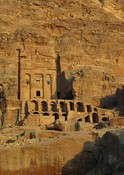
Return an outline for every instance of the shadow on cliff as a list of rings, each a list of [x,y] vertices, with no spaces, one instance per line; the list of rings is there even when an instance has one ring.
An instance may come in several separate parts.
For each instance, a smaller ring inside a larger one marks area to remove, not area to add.
[[[89,172],[96,166],[98,162],[95,156],[94,148],[95,144],[95,141],[88,141],[84,143],[82,151],[78,154],[77,155],[76,154],[74,158],[70,160],[63,166],[62,171],[62,175],[85,175]],[[98,136],[95,135],[95,137],[98,137]],[[97,138],[98,141],[99,138]],[[71,145],[69,146],[71,147]],[[71,150],[71,148],[69,149]]]
[[[123,96],[124,91],[124,87],[122,88],[121,89],[119,88],[117,89],[115,93],[115,94],[108,95],[100,99],[100,108],[108,109],[110,110],[114,110],[119,113],[117,114],[120,116],[124,116],[124,94]]]
[[[100,107],[103,108],[108,109],[112,109],[117,107],[117,99],[116,94],[111,94],[113,95],[109,95],[104,97],[100,99]]]
[[[124,130],[122,129],[120,133],[116,135],[115,133],[109,132],[109,131],[104,134],[102,138],[99,138],[97,134],[95,133],[93,134],[93,138],[95,138],[95,141],[89,141],[84,143],[83,150],[78,154],[71,160],[68,161],[62,169],[62,175],[88,175],[86,174],[93,175],[99,175],[99,173],[101,173],[105,175],[113,175],[113,173],[116,173],[118,175],[124,174],[124,157],[123,153],[124,151],[123,146],[123,142]],[[113,161],[108,162],[110,155],[112,159],[113,157]]]
[[[74,78],[75,77],[71,77],[68,79],[66,78],[65,71],[61,71],[61,59],[59,54],[58,54],[56,62],[57,76],[56,80],[56,84],[57,90],[56,88],[57,98],[60,99],[74,99],[74,92],[72,86]]]
[[[4,119],[5,117],[7,104],[6,103],[6,97],[4,91],[3,86],[4,85],[0,84],[0,129],[3,129],[4,127]]]

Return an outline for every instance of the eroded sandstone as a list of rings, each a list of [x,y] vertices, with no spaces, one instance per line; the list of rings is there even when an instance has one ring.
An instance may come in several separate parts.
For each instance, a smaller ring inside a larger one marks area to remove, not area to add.
[[[70,0],[66,1],[56,0],[49,1],[31,0],[0,0],[0,100],[0,128],[3,129],[0,134],[0,175],[23,174],[25,175],[30,174],[57,175],[61,174],[82,175],[87,173],[91,170],[90,175],[102,175],[116,173],[123,173],[123,169],[120,165],[123,161],[123,153],[120,159],[121,151],[117,149],[123,145],[120,133],[107,133],[99,143],[100,137],[108,130],[112,130],[111,126],[118,128],[123,128],[123,119],[118,118],[110,119],[114,117],[122,116],[124,111],[123,100],[124,53],[123,49],[124,41],[124,5],[123,0]],[[46,129],[52,129],[61,131],[63,132],[47,131],[43,131]],[[97,131],[93,128],[95,124],[101,122],[96,128],[101,130]],[[109,138],[113,144],[109,143]],[[105,154],[100,153],[105,151]]]

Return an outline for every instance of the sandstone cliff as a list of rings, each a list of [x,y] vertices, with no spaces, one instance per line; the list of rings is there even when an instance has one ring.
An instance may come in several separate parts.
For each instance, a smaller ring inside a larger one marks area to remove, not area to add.
[[[123,80],[124,72],[123,68],[124,64],[124,53],[123,49],[124,39],[124,4],[123,0],[86,0],[67,0],[69,1],[54,0],[50,1],[46,0],[42,1],[38,0],[35,1],[31,0],[7,0],[3,1],[1,0],[0,3],[0,73],[0,81],[4,86],[6,97],[12,99],[17,99],[17,73],[18,49],[21,49],[21,56],[27,58],[44,56],[50,59],[52,57],[56,58],[58,52],[61,60],[61,67],[62,71],[65,71],[65,75],[67,79],[76,71],[82,69],[84,74],[83,78],[81,80],[82,84],[81,88],[81,92],[83,96],[83,100],[91,102],[100,107],[100,99],[109,95],[113,95],[118,87],[123,84]],[[76,87],[80,92],[80,81],[77,80]]]
[[[124,173],[123,165],[124,161],[123,144],[123,135],[124,131],[120,128],[105,128],[97,131],[94,129],[89,131],[85,130],[78,132],[65,132],[47,131],[43,131],[38,134],[36,138],[31,138],[28,133],[23,139],[24,132],[20,135],[21,137],[16,140],[16,136],[20,129],[7,129],[3,131],[0,135],[0,175],[43,175],[104,175],[123,175]],[[25,128],[21,128],[20,131],[23,129]]]
[[[69,133],[61,133],[53,132],[53,134],[50,134],[50,132],[45,132],[44,138],[43,136],[43,132],[41,138],[42,139],[38,140],[33,139],[18,143],[11,143],[5,144],[0,146],[0,175],[35,175],[57,175],[64,174],[62,175],[71,174],[77,175],[78,171],[78,170],[82,173],[84,174],[91,170],[95,164],[95,161],[93,164],[93,154],[88,155],[84,148],[88,147],[92,150],[93,144],[90,145],[90,142],[94,141],[93,135],[88,132],[78,133],[80,132],[74,133],[75,132]]]
[[[52,62],[54,59],[55,63],[59,54],[61,66],[61,72],[65,75],[65,79],[69,80],[73,75],[77,73],[77,78],[74,83],[74,87],[82,99],[81,100],[86,101],[96,106],[106,108],[116,106],[115,93],[117,88],[124,84],[124,52],[123,48],[124,42],[124,4],[123,0],[53,0],[4,0],[0,0],[0,94],[3,87],[4,91],[3,103],[4,109],[3,114],[6,110],[6,101],[11,110],[18,109],[17,97],[18,95],[18,58],[25,59],[31,59],[35,57],[36,61],[40,59],[43,65],[45,61]],[[60,174],[83,175],[89,172],[89,175],[101,175],[110,174],[119,175],[123,174],[123,133],[107,133],[100,142],[95,145],[94,139],[92,133],[87,132],[80,133],[71,135],[64,133],[66,137],[59,138],[59,136],[46,138],[33,142],[29,140],[24,144],[19,141],[19,146],[14,143],[3,143],[0,147],[0,175],[22,174],[26,175],[30,174],[35,175],[41,174],[46,175],[58,175]],[[123,112],[123,91],[119,90],[117,101]],[[17,116],[15,112],[8,116],[8,121],[15,124],[15,120]],[[97,134],[94,136],[97,138]],[[41,58],[43,58],[43,63]]]

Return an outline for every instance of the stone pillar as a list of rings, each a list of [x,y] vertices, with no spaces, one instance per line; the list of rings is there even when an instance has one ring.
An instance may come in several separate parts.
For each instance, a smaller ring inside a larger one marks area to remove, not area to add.
[[[76,113],[77,111],[77,101],[74,101],[74,107]]]
[[[84,112],[87,112],[87,109],[85,104],[83,103],[82,103],[84,108]]]
[[[90,118],[90,123],[93,123],[93,119],[92,114],[93,113],[89,114]]]
[[[60,115],[62,114],[62,109],[60,103],[60,101],[58,101],[58,105],[56,106],[58,106],[58,110]]]
[[[57,87],[56,76],[57,76],[55,71],[52,75],[51,79],[52,83],[52,97],[50,98],[54,99],[57,99]]]
[[[26,101],[22,101],[24,102],[21,102],[20,109],[20,113],[19,120],[23,120],[25,115],[25,105]]]
[[[52,113],[50,112],[52,112],[51,109],[51,101],[49,99],[47,103],[48,105],[48,112]]]
[[[50,74],[46,74],[48,75],[45,75],[44,80],[44,98],[47,99],[51,99],[52,95],[52,79]]]
[[[38,110],[41,114],[41,101],[38,101]]]
[[[67,106],[67,110],[69,113],[70,109],[70,105],[69,101],[66,102]]]

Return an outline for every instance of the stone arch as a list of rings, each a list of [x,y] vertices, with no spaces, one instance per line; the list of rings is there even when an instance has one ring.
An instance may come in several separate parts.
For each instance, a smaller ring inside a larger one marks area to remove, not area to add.
[[[3,84],[0,84],[0,91],[4,90],[3,89]]]
[[[81,102],[77,102],[77,112],[84,112],[84,107],[82,103]]]
[[[44,114],[43,112],[43,116],[49,116],[49,113],[45,112]]]
[[[58,111],[57,108],[57,104],[55,102],[51,102],[50,106],[51,104],[51,111],[53,112],[57,112]]]
[[[90,116],[86,116],[85,119],[85,123],[89,122],[90,124]]]
[[[97,113],[93,113],[92,115],[93,123],[99,123],[99,117]]]
[[[61,115],[65,117],[65,121],[67,121],[67,118],[68,114],[66,113],[67,114],[63,114]]]
[[[63,112],[67,112],[67,104],[65,102],[61,101],[60,103],[60,107],[62,111]]]
[[[59,119],[59,114],[57,113],[53,113],[53,115],[55,118],[55,120]]]
[[[108,117],[104,117],[103,116],[102,121],[109,121],[109,118]]]
[[[48,103],[46,101],[42,101],[41,104],[41,109],[43,112],[46,111],[44,112],[48,111]]]
[[[69,102],[70,106],[70,110],[74,110],[74,103],[73,102]]]
[[[80,121],[78,122],[82,121],[82,118],[80,118],[76,121]]]
[[[31,103],[31,110],[34,111],[38,111],[38,102],[36,100],[32,100]]]
[[[39,112],[38,111],[34,111],[33,114],[39,114]]]
[[[94,108],[94,111],[97,112],[98,112],[97,108]]]
[[[86,105],[87,109],[87,112],[92,112],[92,110],[91,105]]]

